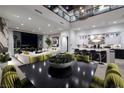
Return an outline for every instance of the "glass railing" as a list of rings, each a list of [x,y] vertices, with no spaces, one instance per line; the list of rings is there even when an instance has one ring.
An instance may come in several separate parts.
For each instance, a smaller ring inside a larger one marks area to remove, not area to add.
[[[74,22],[79,20],[86,19],[86,18],[94,16],[100,14],[115,10],[120,8],[124,8],[124,6],[120,5],[106,5],[102,6],[104,5],[98,5],[100,6],[96,6],[89,9],[83,9],[82,11],[78,9],[76,11],[72,11],[72,13],[69,13],[60,8],[59,6],[53,9],[51,9],[47,6],[45,6],[45,7],[53,12],[59,16],[63,18],[69,22]]]

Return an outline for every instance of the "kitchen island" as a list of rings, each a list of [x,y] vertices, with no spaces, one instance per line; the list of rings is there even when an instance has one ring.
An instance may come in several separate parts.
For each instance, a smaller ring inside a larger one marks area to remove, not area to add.
[[[124,59],[124,49],[111,49],[115,51],[115,58],[118,59]]]
[[[80,52],[84,50],[88,51],[91,55],[91,51],[93,50],[97,52],[100,56],[101,58],[101,62],[107,63],[114,62],[115,57],[114,56],[114,50],[109,49],[105,48],[101,49],[100,47],[100,49],[96,48],[78,48],[78,49]]]

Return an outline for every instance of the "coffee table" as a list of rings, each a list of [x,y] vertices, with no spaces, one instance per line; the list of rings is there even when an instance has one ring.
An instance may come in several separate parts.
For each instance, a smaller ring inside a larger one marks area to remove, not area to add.
[[[19,67],[23,73],[25,73],[27,79],[37,88],[85,88],[89,87],[89,85],[93,77],[96,70],[97,64],[95,63],[91,63],[93,64],[89,63],[89,64],[82,62],[76,62],[72,65],[69,67],[63,69],[55,68],[51,67],[49,63],[50,62],[38,62],[31,64],[27,64]]]

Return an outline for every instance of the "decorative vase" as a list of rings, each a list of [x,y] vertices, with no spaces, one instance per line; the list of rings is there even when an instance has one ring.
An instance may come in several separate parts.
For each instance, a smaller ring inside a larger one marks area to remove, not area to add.
[[[72,65],[73,63],[74,65],[74,61],[70,61],[72,62],[64,63],[59,63],[61,64],[49,62],[51,67],[58,68],[66,68]]]

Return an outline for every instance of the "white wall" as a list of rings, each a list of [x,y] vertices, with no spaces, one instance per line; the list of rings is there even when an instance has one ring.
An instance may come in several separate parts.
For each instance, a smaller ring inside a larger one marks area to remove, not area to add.
[[[60,37],[61,45],[60,43],[61,47],[63,53],[66,49],[66,41],[63,40],[63,37],[67,37],[68,35],[69,39],[69,52],[73,52],[75,50],[73,49],[77,47],[77,44],[84,44],[82,43],[88,44],[88,39],[83,39],[83,41],[80,37],[80,36],[85,35],[100,34],[107,33],[116,32],[120,32],[120,35],[116,37],[117,36],[105,38],[105,44],[121,44],[121,47],[124,48],[124,24],[117,24],[115,25],[108,26],[104,27],[101,27],[93,29],[78,31],[65,31],[61,33]]]
[[[80,38],[81,35],[87,35],[98,34],[114,32],[121,32],[120,36],[118,37],[113,37],[105,38],[105,43],[108,44],[121,44],[122,48],[124,48],[124,30],[123,32],[124,28],[124,24],[116,24],[112,25],[112,22],[115,21],[122,23],[123,23],[124,19],[124,8],[120,8],[122,9],[115,10],[107,13],[105,13],[95,16],[91,17],[87,19],[74,22],[70,24],[70,29],[67,31],[61,32],[60,37],[60,46],[62,50],[63,53],[67,48],[66,45],[66,40],[64,40],[62,39],[68,36],[69,38],[69,51],[72,52],[75,47],[76,49],[77,45],[77,44],[81,44],[85,43],[88,44],[88,39],[83,40],[81,39]],[[73,29],[78,29],[76,28],[86,29],[88,30],[73,31],[75,30]],[[94,25],[98,26],[97,28],[93,29],[92,26]]]
[[[60,42],[61,52],[66,52],[67,50],[67,41],[66,37],[68,37],[68,50],[69,52],[73,52],[73,50],[75,47],[77,40],[76,42],[76,38],[75,35],[76,37],[76,32],[74,31],[63,31],[65,32],[61,32],[60,37]]]
[[[76,33],[78,34],[74,37],[76,37],[76,42],[77,40],[76,45],[79,44],[83,44],[84,43],[88,44],[88,39],[80,39],[81,34],[82,35],[86,35],[99,34],[105,33],[116,32],[120,32],[120,34],[117,38],[116,36],[112,37],[105,38],[105,44],[121,44],[122,48],[124,48],[124,43],[123,42],[124,38],[123,34],[124,36],[124,30],[123,32],[124,28],[124,24],[117,24],[119,25],[114,25],[110,26],[97,28],[88,30],[80,31]]]
[[[77,43],[76,38],[76,34],[78,34],[74,31],[69,31],[69,52],[73,52],[73,51],[76,46],[76,41]]]
[[[69,32],[67,31],[65,31],[61,33],[60,38],[60,44],[61,52],[66,52],[67,50],[67,41],[66,37],[68,37],[69,36]]]

